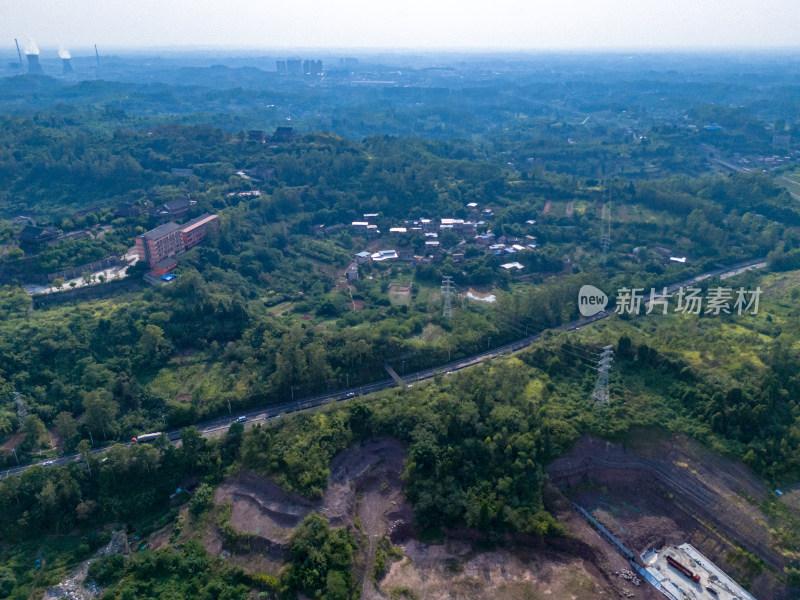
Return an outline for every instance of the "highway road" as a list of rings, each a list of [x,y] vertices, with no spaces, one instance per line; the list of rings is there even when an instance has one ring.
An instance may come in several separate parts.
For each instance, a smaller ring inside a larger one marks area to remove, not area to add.
[[[234,416],[221,417],[194,424],[204,437],[212,437],[227,429],[239,416],[246,416],[246,424],[269,421],[289,414],[311,410],[332,402],[340,402],[396,386],[396,382],[391,378],[368,384],[312,397],[239,412]],[[404,375],[402,378],[406,386],[411,387],[417,383],[433,378],[437,373],[453,372],[479,364],[486,359],[508,354],[521,350],[541,339],[543,331],[466,358]],[[765,258],[759,258],[728,266],[718,265],[719,268],[668,286],[668,291],[673,292],[679,288],[696,284],[708,278],[740,273],[751,268],[758,268],[766,265]],[[63,465],[73,461],[81,460],[80,454],[75,453],[50,460],[8,469],[0,472],[0,479],[12,474],[18,474],[31,467],[42,466]],[[572,331],[606,318],[611,315],[604,311],[593,316],[570,322],[564,329]],[[165,432],[168,439],[173,442],[180,440],[180,428]],[[113,444],[92,449],[95,455],[104,454]],[[131,441],[123,445],[131,445]]]

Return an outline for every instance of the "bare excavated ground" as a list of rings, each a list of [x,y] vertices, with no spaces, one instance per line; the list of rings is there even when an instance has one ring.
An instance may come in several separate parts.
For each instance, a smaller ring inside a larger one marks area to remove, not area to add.
[[[236,529],[256,535],[256,541],[248,553],[231,555],[213,525],[202,539],[212,555],[224,554],[229,561],[251,570],[278,573],[281,558],[286,558],[292,530],[311,510],[324,514],[332,525],[350,527],[359,539],[359,553],[355,574],[365,600],[403,597],[402,589],[410,590],[408,597],[436,600],[486,598],[504,600],[548,598],[569,600],[630,598],[653,600],[661,597],[645,583],[637,587],[617,574],[628,568],[627,563],[578,516],[564,496],[553,486],[548,493],[548,508],[569,529],[569,537],[542,544],[535,540],[508,540],[501,550],[487,551],[477,546],[473,538],[436,545],[423,544],[415,539],[412,509],[404,498],[401,477],[406,451],[398,441],[380,438],[349,449],[337,456],[331,463],[328,488],[322,500],[316,503],[286,492],[272,482],[250,473],[242,473],[225,481],[218,489],[214,500],[219,504],[229,502],[232,506],[231,522]],[[405,558],[392,564],[386,576],[376,584],[373,580],[376,546],[385,535],[404,550]]]
[[[624,575],[630,572],[628,563],[615,551],[574,511],[566,498],[556,488],[549,488],[546,495],[547,508],[568,531],[568,537],[543,542],[507,539],[501,548],[491,551],[479,550],[472,541],[452,539],[444,543],[428,545],[411,538],[401,545],[405,556],[401,561],[393,563],[387,575],[379,584],[384,598],[407,597],[422,600],[470,600],[481,598],[496,600],[597,600],[629,598],[643,600],[664,600],[662,596],[646,582],[633,583]],[[412,594],[402,596],[402,590],[410,590]]]
[[[357,516],[369,541],[367,554],[373,558],[376,541],[385,535],[395,535],[409,528],[413,515],[403,496],[400,478],[406,451],[398,441],[387,439],[370,441],[342,452],[332,461],[327,489],[321,502],[313,502],[297,495],[288,493],[275,483],[247,471],[225,481],[216,491],[215,502],[219,504],[228,502],[232,505],[231,524],[238,530],[255,535],[254,546],[260,554],[275,558],[287,555],[291,534],[295,526],[311,511],[316,511],[325,516],[332,526],[344,526],[353,527]],[[209,551],[215,554],[222,552],[222,539],[209,531],[204,540]]]
[[[569,453],[553,462],[548,469],[550,477],[572,500],[591,512],[635,554],[672,544],[691,543],[726,572],[743,584],[758,598],[785,599],[798,598],[798,589],[788,589],[780,580],[786,561],[770,531],[770,524],[758,505],[767,498],[768,491],[760,480],[744,466],[713,454],[683,436],[658,440],[650,438],[636,441],[626,448],[585,435]],[[767,568],[759,568],[741,560],[741,547],[763,560]]]

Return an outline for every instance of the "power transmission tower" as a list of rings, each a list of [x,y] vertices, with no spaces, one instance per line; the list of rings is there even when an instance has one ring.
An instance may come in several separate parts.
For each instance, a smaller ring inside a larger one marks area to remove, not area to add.
[[[611,204],[607,181],[605,183],[605,202],[602,209],[601,230],[602,263],[606,265],[607,253],[611,243]]]
[[[597,368],[598,372],[598,376],[594,390],[592,394],[592,398],[596,404],[601,405],[606,404],[609,400],[610,396],[608,375],[613,361],[613,345],[608,345],[603,348],[599,364]]]
[[[444,276],[442,282],[441,290],[444,298],[443,317],[447,318],[452,317],[453,312],[452,307],[452,296],[454,292],[453,282],[451,276]]]
[[[15,402],[16,406],[19,425],[19,429],[21,430],[24,428],[24,424],[27,414],[27,409],[24,402],[21,397],[19,392],[14,391]]]

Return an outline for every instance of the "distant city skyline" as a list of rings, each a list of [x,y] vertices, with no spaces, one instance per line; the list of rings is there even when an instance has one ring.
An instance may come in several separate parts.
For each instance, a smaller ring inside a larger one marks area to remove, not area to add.
[[[32,52],[35,48],[87,48],[96,43],[106,49],[180,48],[282,49],[297,48],[509,50],[618,50],[799,49],[800,14],[795,0],[774,0],[759,4],[748,0],[598,0],[563,0],[556,2],[501,0],[474,5],[448,0],[367,1],[363,0],[268,2],[256,0],[137,0],[84,0],[72,3],[61,0],[33,0],[13,3],[5,0],[0,23],[0,46],[13,47],[15,37]]]

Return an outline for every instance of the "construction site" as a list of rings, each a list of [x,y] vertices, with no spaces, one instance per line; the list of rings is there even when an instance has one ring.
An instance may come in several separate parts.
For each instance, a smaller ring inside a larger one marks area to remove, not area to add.
[[[688,598],[695,600],[754,600],[756,599],[690,544],[683,544],[677,547],[671,546],[659,552],[649,551],[642,556],[647,571],[661,587],[663,593],[670,594],[677,600]]]
[[[775,526],[760,508],[771,492],[744,466],[714,455],[685,437],[641,436],[624,447],[586,435],[568,453],[551,464],[548,470],[551,480],[572,502],[574,507],[629,564],[663,596],[675,600],[753,600],[757,598],[788,599],[798,597],[782,577],[787,559],[781,552]]]

